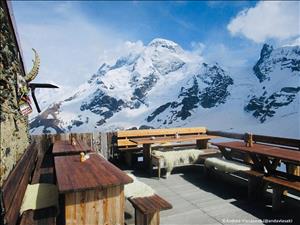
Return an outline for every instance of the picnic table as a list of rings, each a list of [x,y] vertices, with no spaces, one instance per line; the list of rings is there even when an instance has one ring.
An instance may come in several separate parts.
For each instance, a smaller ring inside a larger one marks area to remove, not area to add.
[[[85,142],[80,140],[76,140],[75,144],[72,144],[71,141],[64,141],[60,140],[62,141],[55,141],[52,152],[54,156],[61,155],[70,155],[79,154],[82,152],[87,153],[92,151],[90,146],[88,146]]]
[[[124,209],[125,205],[124,189],[124,185],[134,181],[122,171],[96,153],[91,153],[86,161],[80,162],[80,155],[56,156],[54,160],[59,193],[64,196],[65,201],[64,206],[66,224],[124,224]]]
[[[238,151],[243,152],[249,155],[249,156],[253,162],[253,169],[258,170],[264,171],[264,167],[268,174],[273,174],[275,171],[280,161],[287,162],[296,165],[300,165],[300,151],[294,150],[285,149],[280,147],[254,143],[252,147],[247,147],[244,142],[238,141],[231,142],[211,143],[216,146],[218,146],[221,152],[226,159],[232,159],[231,152],[234,151]]]
[[[205,135],[176,135],[172,136],[157,137],[137,138],[133,138],[129,140],[139,145],[143,145],[143,155],[144,165],[147,170],[151,167],[151,145],[156,144],[172,143],[189,142],[196,142],[196,144],[197,148],[202,149],[206,149],[207,147],[208,140],[214,138],[218,137],[219,136]]]
[[[252,161],[252,170],[248,171],[249,174],[253,174],[248,178],[248,194],[257,192],[258,193],[262,191],[264,184],[261,182],[264,181],[271,185],[273,189],[272,200],[272,208],[275,212],[281,208],[284,192],[287,193],[287,189],[289,189],[300,192],[300,178],[298,172],[299,167],[300,163],[300,151],[296,150],[292,150],[280,147],[253,143],[251,147],[246,145],[244,142],[236,141],[231,142],[213,143],[211,144],[218,146],[220,150],[224,157],[228,160],[232,160],[232,152],[237,151],[245,153],[249,156]],[[276,170],[280,162],[282,161],[294,167],[293,171],[288,170],[285,172]]]

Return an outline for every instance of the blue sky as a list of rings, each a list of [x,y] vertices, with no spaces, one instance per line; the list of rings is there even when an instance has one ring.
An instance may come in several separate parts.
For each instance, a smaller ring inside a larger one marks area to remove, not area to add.
[[[226,30],[226,26],[232,17],[233,17],[241,10],[247,7],[255,5],[255,2],[229,2],[225,3],[219,2],[199,2],[195,1],[189,2],[149,2],[98,2],[78,3],[78,8],[80,8],[93,24],[103,23],[108,24],[114,29],[118,30],[123,33],[130,33],[132,40],[142,40],[146,43],[157,37],[169,39],[178,43],[185,48],[190,48],[193,41],[209,42],[213,35],[215,40],[228,42],[232,41],[229,34]],[[218,32],[218,36],[214,35]]]
[[[153,1],[114,1],[73,1],[69,2],[57,1],[52,2],[48,1],[42,2],[15,1],[13,7],[17,26],[25,59],[26,67],[30,69],[32,56],[31,47],[36,48],[41,56],[41,70],[38,81],[55,83],[64,86],[65,90],[70,90],[87,80],[105,60],[114,59],[127,50],[123,46],[126,41],[135,42],[141,40],[145,46],[154,38],[164,38],[174,41],[187,50],[198,52],[206,61],[216,61],[225,67],[252,66],[259,56],[260,49],[265,42],[279,46],[299,41],[299,9],[299,2],[293,2],[219,1],[180,1],[176,2],[172,1],[165,2]]]

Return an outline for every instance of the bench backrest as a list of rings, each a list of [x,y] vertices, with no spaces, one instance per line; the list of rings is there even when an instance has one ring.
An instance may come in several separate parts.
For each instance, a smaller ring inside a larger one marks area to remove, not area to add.
[[[15,167],[10,174],[6,181],[5,181],[1,191],[2,198],[1,201],[3,201],[4,218],[4,224],[11,225],[15,225],[17,222],[19,217],[19,213],[24,195],[31,176],[32,172],[35,167],[35,162],[37,157],[38,151],[34,143],[30,144],[24,153],[21,158],[17,163]]]
[[[132,148],[137,147],[136,143],[130,141],[131,138],[154,137],[152,136],[158,137],[169,136],[173,136],[176,134],[178,134],[182,136],[185,135],[190,135],[205,134],[206,132],[206,128],[204,127],[193,127],[191,128],[176,128],[156,129],[152,129],[136,130],[132,130],[118,131],[117,134],[117,142],[118,148]]]

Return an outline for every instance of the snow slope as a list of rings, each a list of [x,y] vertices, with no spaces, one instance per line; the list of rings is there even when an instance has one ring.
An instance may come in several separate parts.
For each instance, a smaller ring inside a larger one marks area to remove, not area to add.
[[[201,57],[183,49],[177,44],[169,40],[161,39],[155,39],[146,46],[138,46],[116,60],[113,64],[103,63],[95,74],[70,95],[51,105],[43,112],[31,120],[31,133],[50,132],[63,132],[67,131],[78,132],[104,131],[144,126],[151,127],[204,126],[213,129],[242,132],[249,131],[256,133],[300,138],[299,110],[300,72],[300,46],[287,46],[275,49],[271,46],[265,44],[262,49],[258,61],[253,63],[253,68],[246,68],[242,71],[227,71],[217,63],[209,64]]]

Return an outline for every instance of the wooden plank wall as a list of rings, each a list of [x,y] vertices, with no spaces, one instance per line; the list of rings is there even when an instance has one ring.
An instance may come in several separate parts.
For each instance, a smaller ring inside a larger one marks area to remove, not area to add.
[[[47,134],[38,136],[34,135],[30,138],[37,140],[43,144],[40,144],[46,146],[50,144],[48,142],[53,143],[57,140],[69,140],[71,135],[75,136],[78,139],[84,141],[95,150],[99,152],[107,159],[112,158],[116,148],[115,144],[112,143],[113,136],[116,135],[116,132],[107,132],[109,133],[101,132],[95,132],[93,133],[75,133],[53,134]],[[288,146],[295,150],[300,150],[300,140],[296,139],[267,136],[253,134],[253,140],[256,142],[268,143],[277,145],[281,145]],[[207,130],[207,135],[215,135],[230,138],[244,140],[245,134],[228,132]],[[46,149],[41,147],[40,149]]]
[[[69,193],[65,195],[65,205],[66,203],[65,214],[66,224],[96,224],[124,224],[124,211],[125,207],[124,198],[124,186],[116,186],[105,189],[99,190],[92,190],[81,192]]]
[[[69,133],[55,134],[33,135],[31,137],[32,140],[36,140],[41,146],[45,147],[40,149],[48,149],[50,145],[59,140],[70,140],[71,135],[72,136],[74,137],[78,140],[83,140],[87,145],[91,147],[96,151],[100,153],[108,160],[111,156],[112,158],[111,145],[111,141],[112,133],[97,132],[93,133]]]

